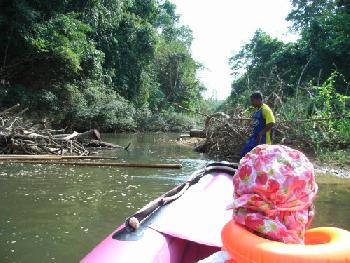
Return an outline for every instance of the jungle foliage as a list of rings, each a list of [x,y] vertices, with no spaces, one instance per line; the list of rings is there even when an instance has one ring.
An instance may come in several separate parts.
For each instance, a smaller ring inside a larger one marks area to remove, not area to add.
[[[232,97],[243,92],[247,87],[253,89],[261,89],[266,95],[270,93],[283,83],[281,89],[287,95],[294,95],[298,91],[297,87],[310,84],[315,85],[320,85],[328,79],[335,70],[343,77],[336,80],[336,90],[344,94],[349,94],[349,89],[347,84],[350,79],[350,41],[349,37],[350,31],[350,2],[341,0],[312,1],[306,0],[292,0],[293,8],[287,19],[293,23],[293,27],[301,36],[296,42],[286,43],[270,36],[261,30],[257,30],[250,42],[244,45],[241,50],[230,58],[230,63],[235,80],[232,85]]]
[[[278,117],[278,121],[286,121],[292,124],[287,136],[292,138],[299,137],[312,144],[315,151],[319,151],[320,147],[335,148],[347,148],[350,143],[350,92],[349,88],[350,74],[350,2],[346,0],[291,0],[293,8],[286,20],[293,22],[293,29],[300,34],[300,38],[295,42],[285,43],[269,35],[261,30],[257,30],[251,40],[229,59],[234,78],[231,95],[225,104],[246,107],[249,102],[249,94],[254,90],[261,90],[267,97],[267,101],[273,108]],[[327,119],[319,122],[308,121],[304,123],[296,125],[296,120],[305,120],[309,119]]]
[[[0,107],[9,107],[16,103],[29,107],[33,113],[39,116],[45,114],[54,123],[76,129],[91,127],[107,130],[127,130],[144,129],[143,125],[157,116],[169,126],[175,115],[179,114],[179,119],[183,118],[181,108],[174,108],[173,103],[178,104],[192,111],[199,107],[202,99],[201,93],[204,89],[196,77],[196,73],[200,66],[192,57],[190,51],[192,33],[190,28],[178,24],[179,17],[176,13],[176,6],[167,0],[67,0],[63,1],[51,0],[2,0],[0,6]]]

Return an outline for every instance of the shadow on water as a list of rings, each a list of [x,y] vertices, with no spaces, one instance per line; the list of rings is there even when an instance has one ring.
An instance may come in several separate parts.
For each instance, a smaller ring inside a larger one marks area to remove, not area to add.
[[[208,161],[204,156],[193,152],[190,148],[174,144],[177,134],[137,134],[105,135],[104,140],[124,146],[131,142],[130,151],[97,151],[101,154],[109,156],[117,156],[120,162],[159,163],[183,163],[183,169],[179,170],[117,168],[102,168],[36,165],[1,165],[0,176],[0,258],[2,262],[77,262],[102,239],[125,220],[131,214],[159,195],[186,179],[194,171],[204,166]],[[322,225],[326,226],[333,225],[350,229],[350,180],[340,179],[332,177],[317,177],[320,189],[316,205],[317,216],[314,222],[314,226]]]

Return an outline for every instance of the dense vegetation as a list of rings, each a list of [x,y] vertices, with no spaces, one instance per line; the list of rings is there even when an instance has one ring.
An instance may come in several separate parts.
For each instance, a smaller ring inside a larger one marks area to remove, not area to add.
[[[200,66],[191,56],[190,50],[192,34],[190,29],[179,25],[175,5],[167,0],[67,0],[63,1],[51,0],[2,0],[0,4],[0,104],[2,108],[18,103],[31,109],[31,113],[40,117],[46,116],[52,123],[76,129],[84,129],[92,127],[108,130],[162,129],[179,128],[193,125],[193,120],[176,105],[194,111],[201,104],[203,87],[196,78],[196,73]]]
[[[230,58],[230,64],[235,78],[232,84],[232,93],[226,104],[246,107],[249,93],[254,90],[261,90],[268,98],[268,102],[275,110],[279,120],[290,121],[292,127],[286,136],[304,138],[305,142],[310,142],[316,151],[325,148],[347,148],[350,143],[350,81],[350,2],[342,0],[291,0],[293,8],[286,20],[293,22],[293,29],[300,33],[300,38],[294,43],[285,43],[270,36],[261,30],[257,30],[250,42],[244,45],[240,51]],[[303,122],[293,126],[296,120],[315,119],[321,118],[326,120],[315,122]]]
[[[201,67],[191,56],[192,31],[188,28],[180,25],[175,5],[168,0],[67,0],[63,1],[35,0],[2,0],[0,6],[0,108],[6,108],[18,103],[30,109],[31,117],[46,117],[52,124],[79,130],[97,128],[107,131],[140,130],[178,130],[191,128],[199,117],[190,114],[200,109],[201,113],[209,114],[219,107],[216,100],[204,101],[201,95],[204,88],[195,75]],[[254,90],[260,90],[268,96],[268,101],[276,113],[278,119],[292,123],[296,120],[326,119],[318,122],[309,121],[291,125],[288,137],[301,138],[310,143],[317,152],[325,148],[347,148],[350,142],[350,104],[349,100],[350,62],[350,2],[343,0],[291,0],[293,8],[286,19],[293,23],[293,29],[301,36],[296,42],[286,43],[270,36],[261,30],[257,30],[252,39],[229,59],[233,75],[232,92],[225,105],[235,112],[247,108],[249,93]]]

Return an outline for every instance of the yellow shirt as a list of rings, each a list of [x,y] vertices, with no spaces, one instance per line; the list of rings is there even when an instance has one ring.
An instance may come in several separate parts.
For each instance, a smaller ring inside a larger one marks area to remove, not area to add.
[[[262,114],[265,121],[265,125],[266,125],[270,123],[275,123],[275,118],[271,109],[268,105],[264,104],[261,106],[262,112]],[[271,141],[270,130],[266,132],[266,142],[267,144],[271,144]]]

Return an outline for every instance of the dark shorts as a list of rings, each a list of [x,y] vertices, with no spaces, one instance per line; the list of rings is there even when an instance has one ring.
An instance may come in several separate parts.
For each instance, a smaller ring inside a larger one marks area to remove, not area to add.
[[[252,135],[247,141],[243,149],[240,153],[240,158],[242,158],[250,151],[258,145],[257,140],[258,142],[258,136],[256,135]],[[266,136],[262,136],[261,140],[259,144],[265,144],[266,142]]]

